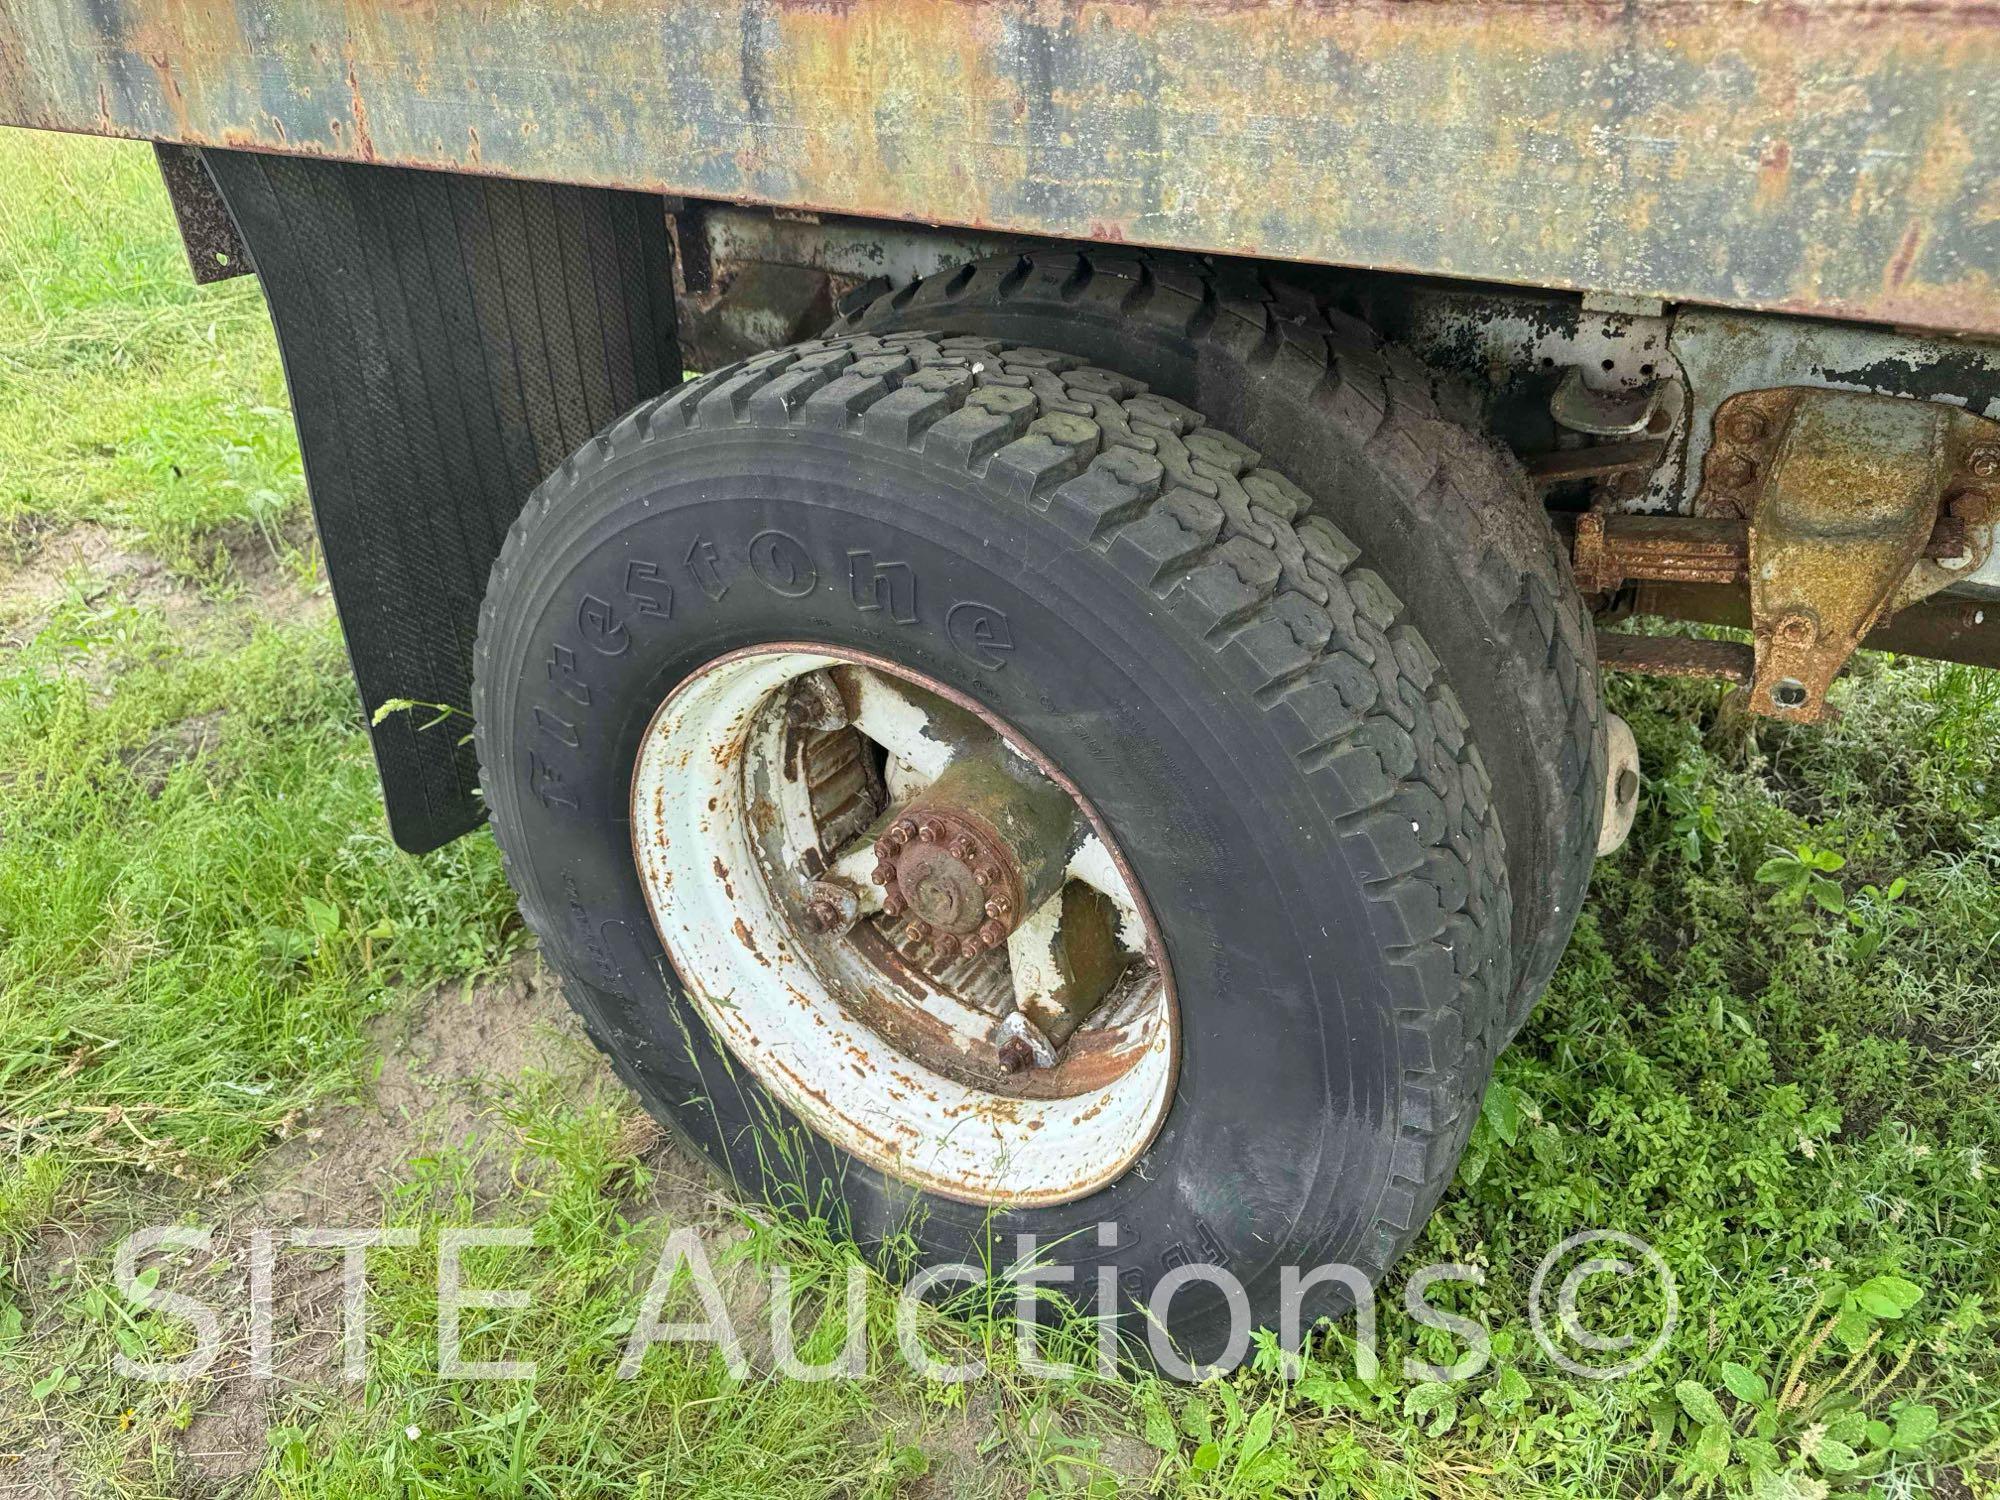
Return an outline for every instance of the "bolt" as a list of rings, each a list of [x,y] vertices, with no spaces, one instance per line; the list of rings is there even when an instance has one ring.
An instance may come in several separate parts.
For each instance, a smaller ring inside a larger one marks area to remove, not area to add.
[[[949,830],[943,820],[933,815],[923,819],[918,825],[918,837],[923,843],[936,844],[944,840]]]
[[[941,959],[952,959],[958,955],[960,947],[959,939],[954,934],[946,933],[937,937],[934,945],[937,956]]]
[[[1727,487],[1742,487],[1754,480],[1757,474],[1757,466],[1752,460],[1741,455],[1727,455],[1717,463],[1716,479]]]
[[[918,836],[917,826],[913,819],[903,818],[891,828],[889,836],[898,848],[907,844]]]
[[[2000,446],[1983,445],[1973,449],[1968,457],[1967,467],[1972,474],[1981,478],[1989,478],[2000,474]]]
[[[1737,442],[1756,443],[1764,437],[1768,430],[1768,425],[1762,413],[1753,408],[1743,408],[1731,413],[1724,424],[1726,436]]]
[[[871,873],[871,879],[876,884],[886,886],[897,878],[896,867],[886,859],[875,865]]]
[[[1801,613],[1792,613],[1781,617],[1774,627],[1774,634],[1777,640],[1788,645],[1801,647],[1811,645],[1817,637],[1818,631],[1817,625],[1811,617]]]
[[[1007,935],[1006,929],[998,920],[989,920],[982,925],[977,935],[983,947],[996,947],[1005,940]]]
[[[1016,1037],[1003,1044],[999,1050],[998,1059],[1002,1072],[1008,1075],[1017,1075],[1033,1067],[1035,1062],[1033,1050],[1025,1040]]]
[[[989,887],[997,883],[999,873],[990,867],[983,867],[975,871],[975,882],[983,888]]]
[[[1007,917],[1011,910],[1011,903],[1005,896],[996,896],[985,903],[984,909],[988,918],[1001,919]]]
[[[838,935],[846,933],[860,918],[860,907],[856,893],[843,882],[829,879],[813,880],[807,891],[807,914],[812,923],[822,932]]]
[[[1946,502],[1948,514],[1971,525],[1981,525],[1987,522],[1991,514],[1991,496],[1982,490],[1964,489],[1953,493]]]
[[[975,854],[975,847],[969,837],[961,834],[951,840],[949,851],[953,856],[962,861],[969,861]]]
[[[892,918],[900,917],[907,908],[907,903],[904,897],[898,891],[891,889],[885,896],[883,902],[883,909],[886,915]]]
[[[845,727],[849,721],[844,697],[835,681],[825,671],[816,671],[797,679],[793,684],[790,698],[785,709],[786,722],[795,729],[809,727],[825,731],[832,731]]]

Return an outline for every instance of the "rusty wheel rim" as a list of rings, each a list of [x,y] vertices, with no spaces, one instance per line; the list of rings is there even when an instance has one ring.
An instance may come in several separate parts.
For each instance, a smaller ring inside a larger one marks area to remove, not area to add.
[[[677,685],[648,723],[632,775],[634,858],[654,925],[690,998],[730,1055],[811,1128],[875,1168],[948,1198],[996,1206],[1051,1205],[1087,1196],[1122,1176],[1152,1142],[1172,1096],[1178,1054],[1177,1013],[1160,930],[1110,829],[1058,766],[1000,719],[948,686],[879,658],[822,645],[784,643],[719,656]]]

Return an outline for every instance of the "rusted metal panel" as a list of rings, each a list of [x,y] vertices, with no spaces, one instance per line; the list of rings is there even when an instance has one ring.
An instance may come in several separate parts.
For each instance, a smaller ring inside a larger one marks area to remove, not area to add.
[[[63,129],[470,170],[1068,238],[1125,241],[2000,334],[2000,10],[1992,0],[1821,0],[1815,4],[1656,0],[1623,3],[1232,3],[1228,0],[602,0],[586,5],[507,0],[472,7],[383,0],[0,0],[0,120]]]

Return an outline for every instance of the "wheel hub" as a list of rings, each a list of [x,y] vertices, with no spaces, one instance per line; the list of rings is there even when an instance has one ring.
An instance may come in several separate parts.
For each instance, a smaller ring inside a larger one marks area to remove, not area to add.
[[[873,845],[877,861],[871,877],[882,889],[882,909],[891,917],[906,915],[943,958],[974,954],[1004,944],[1021,904],[1022,874],[1011,852],[993,830],[964,813],[932,805],[916,817],[902,817]]]
[[[1102,823],[1046,756],[946,687],[876,660],[813,646],[755,647],[708,664],[676,688],[645,731],[633,782],[634,856],[666,952],[713,1034],[801,1119],[878,1168],[945,1195],[983,1204],[1063,1203],[1116,1178],[1148,1145],[1170,1101],[1177,1054],[1171,984],[1155,927]]]

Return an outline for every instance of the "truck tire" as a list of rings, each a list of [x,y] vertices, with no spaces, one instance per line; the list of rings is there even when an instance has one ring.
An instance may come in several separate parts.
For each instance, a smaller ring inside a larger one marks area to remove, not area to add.
[[[644,1102],[751,1195],[837,1215],[863,1244],[910,1235],[926,1262],[1012,1263],[1027,1232],[1081,1303],[1148,1304],[1175,1267],[1210,1266],[1155,1311],[1190,1359],[1225,1360],[1243,1321],[1278,1322],[1282,1267],[1341,1263],[1377,1279],[1418,1230],[1454,1171],[1499,1043],[1512,981],[1506,852],[1468,719],[1430,647],[1420,577],[1385,577],[1279,473],[1143,382],[1049,351],[913,332],[799,344],[708,375],[636,410],[578,452],[533,495],[494,565],[477,644],[475,736],[491,820],[525,916],[591,1032]],[[1015,1024],[1088,991],[1096,1006],[1051,1064]],[[949,928],[967,871],[1009,932]],[[1187,480],[1206,463],[1239,477],[1220,498]],[[1061,985],[1034,990],[1036,953],[1061,959]],[[1305,1320],[1338,1307],[1337,1284],[1306,1298]]]
[[[1236,463],[1270,462],[1305,490],[1313,513],[1334,521],[1423,611],[1424,627],[1478,732],[1506,833],[1515,905],[1515,991],[1509,1009],[1509,1035],[1523,1023],[1560,961],[1586,893],[1601,819],[1606,754],[1593,637],[1563,551],[1512,455],[1439,409],[1451,397],[1415,357],[1382,341],[1363,323],[1282,282],[1185,258],[1051,251],[981,261],[889,291],[879,282],[852,297],[832,332],[933,328],[1052,348],[1125,371],[1204,413],[1215,427],[1246,444]]]

